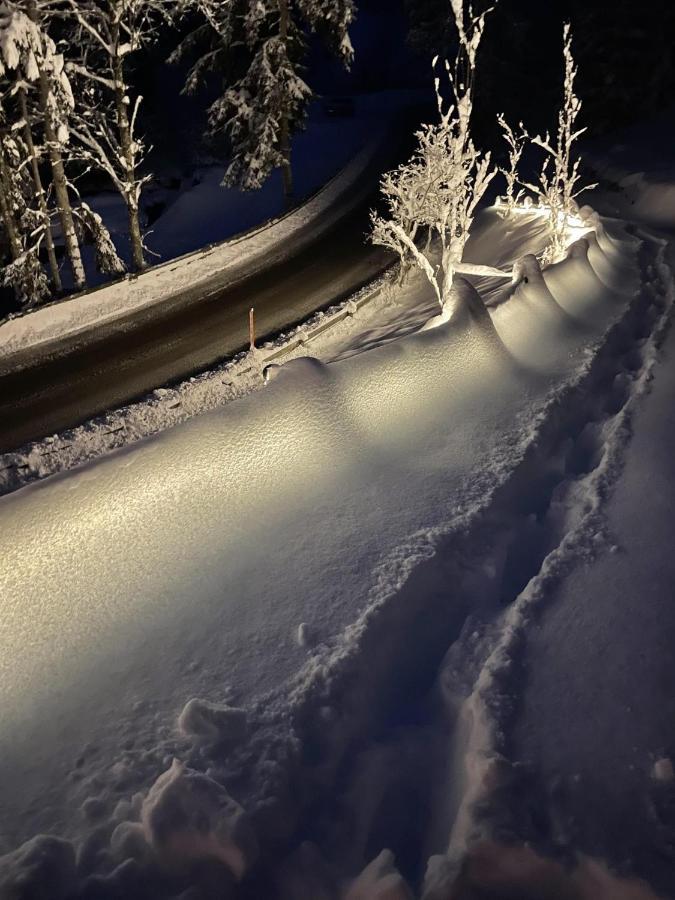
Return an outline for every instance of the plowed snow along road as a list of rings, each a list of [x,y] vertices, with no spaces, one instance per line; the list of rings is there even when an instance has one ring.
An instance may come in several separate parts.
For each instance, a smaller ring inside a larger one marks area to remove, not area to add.
[[[234,286],[204,296],[184,297],[180,305],[164,312],[154,309],[135,314],[123,327],[101,328],[96,340],[81,347],[80,341],[55,359],[39,360],[37,365],[0,376],[0,452],[12,450],[28,442],[78,424],[140,396],[161,385],[187,377],[246,347],[248,338],[248,309],[255,306],[258,335],[271,335],[359,288],[380,273],[392,259],[381,249],[365,244],[370,200],[299,254]]]

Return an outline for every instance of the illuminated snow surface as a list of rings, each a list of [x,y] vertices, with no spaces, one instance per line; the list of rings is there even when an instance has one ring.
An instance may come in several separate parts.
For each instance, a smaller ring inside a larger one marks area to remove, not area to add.
[[[186,897],[403,898],[411,895],[386,848],[420,897],[446,897],[459,858],[478,833],[500,837],[497,793],[513,781],[504,743],[529,620],[566,570],[612,546],[600,512],[627,442],[632,406],[644,390],[673,296],[663,242],[612,220],[573,244],[568,258],[540,275],[533,264],[511,297],[497,281],[476,282],[492,303],[489,314],[472,288],[459,283],[453,317],[433,329],[419,330],[434,313],[427,291],[414,278],[394,306],[376,305],[317,346],[317,358],[298,358],[274,371],[267,387],[88,466],[1,499],[0,780],[3,795],[0,848],[9,851],[38,831],[62,835],[79,846],[76,863],[69,843],[39,841],[0,861],[0,888],[31,872],[35,883],[48,878],[54,898],[106,896],[132,898]],[[542,218],[519,214],[509,225],[489,216],[471,249],[475,259],[500,265],[542,247]],[[504,827],[515,835],[526,816]],[[351,888],[348,882],[377,857]]]

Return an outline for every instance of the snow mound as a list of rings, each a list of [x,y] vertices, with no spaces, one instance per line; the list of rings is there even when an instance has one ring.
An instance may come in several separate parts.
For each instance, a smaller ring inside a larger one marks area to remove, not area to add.
[[[161,864],[172,870],[189,868],[192,863],[202,860],[216,860],[225,865],[239,881],[257,856],[257,843],[252,827],[244,810],[228,793],[225,788],[206,775],[188,769],[175,759],[170,769],[158,778],[150,790],[143,804],[141,818],[146,839],[155,852]]]
[[[70,896],[76,882],[75,852],[72,843],[53,836],[39,835],[24,844],[15,851],[0,858],[0,897],[4,900],[63,900]]]
[[[517,260],[513,269],[513,280],[514,284],[518,284],[522,283],[526,284],[530,283],[541,284],[543,281],[543,276],[541,266],[537,257],[533,254],[527,254]]]
[[[182,733],[197,743],[227,749],[234,747],[246,739],[248,731],[247,714],[245,710],[225,705],[220,705],[203,700],[192,698],[185,706],[178,719],[178,726]]]
[[[311,383],[317,380],[326,378],[328,371],[327,366],[315,357],[303,356],[291,360],[283,364],[269,364],[263,371],[263,376],[266,384],[281,378],[293,377],[300,382]]]
[[[475,328],[487,335],[496,336],[493,324],[482,297],[469,281],[460,276],[456,276],[451,293],[451,301],[441,313],[430,318],[421,328],[422,332],[450,323],[456,327],[470,329]]]

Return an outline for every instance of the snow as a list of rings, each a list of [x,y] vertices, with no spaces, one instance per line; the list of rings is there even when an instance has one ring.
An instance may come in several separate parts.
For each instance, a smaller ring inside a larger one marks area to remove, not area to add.
[[[257,847],[255,836],[244,811],[227,793],[223,787],[204,774],[187,769],[178,760],[174,760],[170,769],[159,777],[150,789],[141,809],[141,822],[147,842],[159,857],[161,865],[173,871],[188,868],[195,860],[214,859],[223,863],[239,881],[256,857]]]
[[[230,748],[243,742],[247,735],[247,712],[243,709],[221,705],[193,698],[184,706],[177,723],[180,731],[195,742],[223,748]]]
[[[374,861],[369,864],[351,886],[345,896],[345,900],[412,900],[412,894],[395,868],[393,854],[387,850],[383,850]]]
[[[605,207],[614,214],[645,223],[658,228],[673,229],[675,222],[675,184],[670,148],[674,139],[672,110],[667,110],[661,117],[650,122],[645,122],[610,137],[589,142],[585,152],[585,159],[594,172],[610,190],[605,190],[603,199]]]
[[[509,750],[535,727],[555,752],[567,721],[596,719],[591,694],[545,690],[520,720],[513,715],[529,654],[539,651],[538,673],[564,665],[556,625],[532,629],[574,571],[585,579],[604,558],[623,562],[629,540],[643,540],[641,527],[626,534],[602,513],[621,468],[636,407],[644,399],[673,302],[672,278],[664,242],[620,222],[587,218],[565,260],[541,272],[530,258],[522,267],[528,278],[515,288],[485,277],[456,284],[452,312],[422,330],[437,310],[420,273],[400,287],[381,286],[372,302],[344,308],[336,324],[294,347],[292,361],[270,346],[247,360],[258,389],[103,459],[0,500],[3,632],[0,637],[0,777],[5,786],[1,842],[8,851],[39,829],[57,832],[79,845],[77,878],[106,878],[111,891],[131,879],[130,860],[143,874],[146,900],[174,895],[186,885],[172,869],[213,862],[243,881],[257,896],[275,896],[273,885],[284,884],[288,898],[447,897],[468,847],[524,828],[529,785],[520,778],[525,749]],[[504,219],[493,211],[482,219],[466,250],[469,259],[501,266],[541,250],[546,240],[539,211]],[[612,619],[609,590],[603,612],[574,591],[568,627],[583,630],[580,613],[591,613],[598,626]],[[635,602],[629,568],[600,576],[594,599],[609,585]],[[642,777],[650,783],[653,764],[673,752],[664,740],[644,742]],[[587,644],[599,671],[592,683],[602,684],[603,655]],[[263,388],[263,363],[279,366]],[[596,882],[613,883],[604,870],[592,869]],[[631,524],[639,515],[631,508],[620,520]],[[607,766],[608,783],[617,784],[617,769]],[[568,716],[548,715],[566,701]],[[584,646],[578,630],[568,646]],[[177,394],[157,397],[167,408]],[[655,477],[651,490],[668,496]]]
[[[32,896],[46,897],[49,890],[49,897],[55,900],[67,900],[77,883],[75,852],[71,843],[52,836],[40,835],[28,841],[14,852],[0,858],[0,885],[3,891],[2,897],[13,898],[26,896],[25,890],[31,891],[31,885],[40,885],[40,893],[33,893]]]

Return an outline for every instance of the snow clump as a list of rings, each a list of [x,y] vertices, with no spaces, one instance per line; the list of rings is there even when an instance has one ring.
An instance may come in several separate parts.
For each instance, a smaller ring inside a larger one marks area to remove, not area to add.
[[[243,877],[257,856],[257,840],[245,811],[229,794],[224,787],[206,775],[187,768],[175,759],[171,768],[160,776],[150,790],[143,804],[141,818],[146,840],[154,851],[160,863],[170,870],[186,870],[197,861],[216,860],[226,866],[238,881]]]

